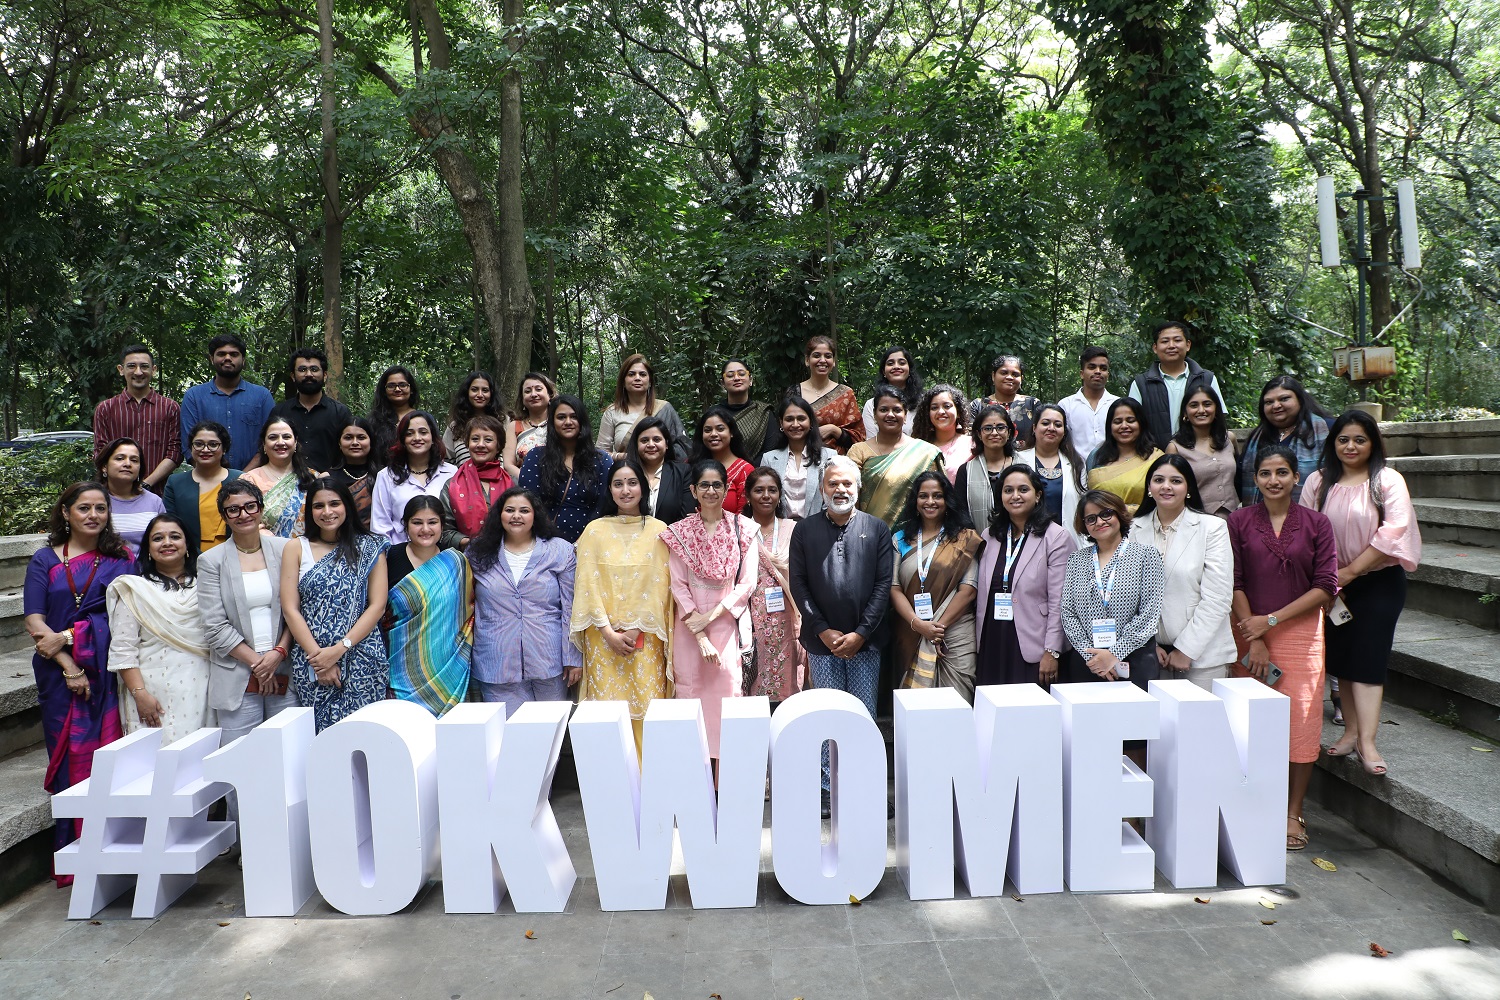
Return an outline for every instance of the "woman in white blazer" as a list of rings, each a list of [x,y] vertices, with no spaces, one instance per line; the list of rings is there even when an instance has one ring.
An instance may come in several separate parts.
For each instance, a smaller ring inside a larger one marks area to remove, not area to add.
[[[286,541],[259,529],[263,500],[260,490],[245,478],[226,483],[219,492],[218,509],[230,531],[230,542],[205,551],[198,561],[198,598],[211,660],[208,701],[222,730],[221,745],[228,744],[286,708],[297,707],[296,695],[290,686],[289,635],[281,614],[280,592],[282,554]]]
[[[1165,565],[1165,587],[1157,642],[1163,678],[1185,678],[1211,691],[1213,678],[1228,676],[1228,668],[1237,656],[1230,618],[1233,589],[1234,563],[1227,523],[1205,512],[1191,464],[1179,455],[1166,454],[1155,461],[1146,474],[1147,495],[1133,520],[1130,541],[1158,548]]]
[[[1057,404],[1043,404],[1034,413],[1035,447],[1016,451],[1014,462],[1037,469],[1045,488],[1044,500],[1052,520],[1068,530],[1079,544],[1088,544],[1091,540],[1074,532],[1075,514],[1082,489],[1082,472],[1084,463],[1073,446],[1065,411]]]

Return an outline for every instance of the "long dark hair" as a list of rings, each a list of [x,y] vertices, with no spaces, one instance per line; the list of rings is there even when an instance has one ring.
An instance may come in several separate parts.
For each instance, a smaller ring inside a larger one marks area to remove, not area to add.
[[[883,352],[877,365],[876,374],[877,383],[888,383],[885,372],[886,363],[894,354],[901,353],[908,363],[909,373],[907,383],[901,390],[907,410],[913,413],[924,392],[924,381],[917,367],[915,355],[902,345],[893,345]]]
[[[996,481],[1001,492],[997,495],[987,527],[992,538],[1000,540],[1009,529],[1010,519],[1001,501],[1005,480],[1013,474],[1022,474],[1027,477],[1038,499],[1023,529],[1023,533],[1042,538],[1052,523],[1045,501],[1045,484],[1040,474],[1034,467],[1019,462],[1002,469]]]
[[[980,428],[991,415],[1001,417],[1007,429],[1007,438],[1003,453],[1007,459],[1013,461],[1015,457],[1016,426],[1006,407],[998,404],[991,403],[981,406],[970,428],[973,455],[979,457],[984,456],[984,443]]]
[[[821,465],[823,450],[817,414],[809,403],[795,389],[784,396],[776,410],[777,424],[778,430],[782,418],[788,409],[794,407],[803,411],[809,418],[809,428],[805,445],[806,460],[808,465]]]
[[[1208,384],[1194,390],[1183,398],[1178,429],[1173,439],[1181,447],[1193,448],[1196,442],[1196,431],[1189,418],[1187,404],[1190,399],[1199,394],[1206,394],[1215,405],[1215,416],[1210,425],[1210,434],[1213,450],[1222,451],[1229,446],[1229,435],[1224,407],[1221,398]]]
[[[772,466],[760,466],[752,471],[746,478],[743,488],[746,499],[742,512],[745,516],[753,518],[750,494],[759,479],[770,478],[775,484],[778,491],[778,503],[773,516],[780,518],[786,518],[788,513],[784,487],[781,476]]]
[[[272,414],[262,426],[257,437],[258,454],[264,464],[269,467],[269,457],[265,448],[265,436],[273,425],[279,423],[284,424],[291,431],[295,444],[291,457],[291,467],[300,488],[305,491],[316,477],[307,464],[296,427],[285,417]]]
[[[1196,477],[1190,462],[1179,454],[1164,454],[1152,463],[1147,472],[1145,482],[1145,496],[1134,515],[1137,520],[1144,518],[1154,511],[1157,504],[1150,492],[1150,482],[1157,470],[1164,466],[1170,466],[1183,475],[1187,489],[1186,507],[1200,513],[1205,511]]]
[[[198,541],[194,539],[183,520],[174,514],[164,513],[155,515],[144,530],[136,564],[139,575],[169,591],[181,588],[179,581],[161,574],[150,552],[151,536],[158,524],[165,522],[177,525],[182,531],[185,542],[184,574],[190,582],[195,581],[198,556]]]
[[[909,543],[915,538],[922,525],[922,517],[918,507],[918,494],[926,483],[935,482],[940,485],[945,503],[945,509],[941,536],[948,541],[956,540],[963,530],[973,526],[969,516],[956,505],[953,488],[944,473],[929,470],[918,475],[912,484],[897,528]]]
[[[493,503],[482,524],[480,531],[472,540],[465,554],[475,572],[485,572],[497,563],[504,538],[503,509],[507,502],[517,497],[522,497],[530,504],[533,514],[533,538],[540,539],[554,537],[555,531],[549,512],[541,497],[528,488],[513,486],[502,493]]]
[[[1377,511],[1378,523],[1383,523],[1385,515],[1385,495],[1383,487],[1379,483],[1380,475],[1386,466],[1386,457],[1382,438],[1377,422],[1367,413],[1358,409],[1349,409],[1339,415],[1330,428],[1320,460],[1319,470],[1321,474],[1316,506],[1319,511],[1323,511],[1329,492],[1342,476],[1343,466],[1337,451],[1337,438],[1344,428],[1352,424],[1357,425],[1370,439],[1371,447],[1368,465],[1368,488],[1371,500]]]
[[[636,353],[630,355],[623,360],[619,368],[616,385],[612,401],[613,405],[623,413],[628,409],[629,397],[625,382],[628,371],[637,364],[642,364],[646,369],[648,377],[648,385],[646,391],[644,414],[650,415],[655,411],[656,393],[654,369],[644,354]]]
[[[402,365],[393,365],[384,370],[377,380],[369,416],[378,425],[394,425],[396,421],[396,413],[385,392],[386,384],[391,376],[398,373],[404,375],[411,387],[408,404],[413,410],[421,408],[420,394],[416,378],[410,369]]]
[[[54,547],[61,546],[69,540],[71,533],[66,514],[67,509],[77,502],[81,495],[90,491],[98,491],[105,497],[106,505],[110,506],[110,497],[106,486],[101,482],[89,480],[73,483],[64,490],[50,512],[48,522],[48,545]],[[131,556],[128,547],[114,527],[111,517],[105,524],[96,543],[96,551],[106,556],[127,559]]]
[[[930,405],[936,397],[945,393],[949,394],[955,406],[955,436],[962,436],[969,432],[968,403],[962,391],[956,387],[945,383],[940,383],[928,389],[921,398],[914,416],[911,433],[913,437],[935,444],[935,430],[930,419]]]
[[[447,452],[433,415],[425,410],[412,410],[397,425],[395,439],[390,447],[387,468],[391,473],[394,481],[398,485],[406,482],[410,475],[409,459],[405,439],[411,424],[418,419],[425,420],[429,427],[432,439],[428,468],[429,477],[447,459]]]
[[[1074,482],[1080,491],[1084,488],[1084,467],[1087,456],[1080,457],[1075,447],[1071,433],[1071,424],[1066,411],[1057,403],[1043,403],[1034,410],[1032,416],[1034,428],[1040,425],[1042,414],[1049,410],[1056,412],[1063,419],[1064,433],[1058,446],[1059,455],[1071,463]],[[1031,451],[1035,456],[1035,445]]]
[[[565,405],[573,409],[579,424],[579,432],[575,442],[571,476],[585,492],[594,492],[599,468],[598,453],[594,445],[593,433],[587,408],[580,398],[567,394],[557,394],[549,402],[547,432],[541,460],[540,483],[542,497],[549,502],[561,503],[570,476],[561,444],[555,440],[555,419],[558,408]]]
[[[649,487],[643,467],[636,456],[627,454],[623,459],[613,463],[606,478],[600,499],[600,513],[604,516],[617,516],[620,512],[610,487],[614,474],[623,467],[635,473],[641,486],[642,494],[639,502],[638,513],[644,514],[649,501]]]
[[[748,462],[749,458],[742,435],[733,414],[725,407],[716,405],[709,408],[702,415],[696,425],[690,462],[695,463],[702,459],[713,457],[703,442],[703,429],[709,418],[717,417],[728,426],[730,437],[729,448],[733,455]]]
[[[321,530],[315,521],[313,509],[315,496],[320,492],[334,492],[342,501],[346,517],[338,530],[334,545],[338,554],[348,567],[358,567],[360,557],[359,540],[370,534],[362,527],[354,501],[347,486],[324,475],[316,479],[308,490],[304,506],[304,533],[312,541],[323,541]]]
[[[100,452],[94,463],[98,481],[107,484],[108,480],[107,470],[109,461],[120,448],[127,445],[136,448],[139,465],[135,478],[132,482],[132,497],[144,493],[144,453],[137,441],[129,437],[121,437],[111,440]]]
[[[1264,411],[1265,397],[1274,389],[1285,389],[1294,393],[1299,402],[1299,413],[1295,433],[1304,445],[1311,446],[1315,441],[1316,433],[1313,421],[1314,416],[1326,418],[1327,414],[1299,380],[1289,375],[1280,375],[1269,380],[1261,390],[1257,406],[1258,424],[1251,436],[1258,442],[1275,442],[1279,440],[1279,433],[1266,418]]]
[[[456,440],[465,441],[467,434],[467,423],[475,417],[482,414],[503,420],[504,414],[499,401],[496,382],[492,376],[485,372],[476,370],[469,373],[460,384],[453,398],[450,408],[450,421]],[[489,384],[491,394],[489,403],[484,410],[476,410],[468,397],[472,384],[479,380],[484,380]]]
[[[1143,458],[1149,457],[1155,446],[1147,421],[1146,412],[1143,404],[1128,396],[1117,398],[1110,406],[1106,418],[1106,437],[1097,450],[1099,466],[1112,464],[1121,458],[1120,447],[1112,432],[1113,419],[1117,410],[1123,407],[1129,409],[1135,415],[1139,429],[1134,448],[1138,457]]]

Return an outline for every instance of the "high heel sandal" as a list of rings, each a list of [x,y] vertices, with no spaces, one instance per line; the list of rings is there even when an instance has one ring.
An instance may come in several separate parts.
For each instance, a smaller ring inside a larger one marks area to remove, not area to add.
[[[1352,744],[1346,749],[1340,750],[1336,744],[1323,747],[1325,755],[1336,758],[1347,757],[1351,757],[1358,758],[1356,745]]]

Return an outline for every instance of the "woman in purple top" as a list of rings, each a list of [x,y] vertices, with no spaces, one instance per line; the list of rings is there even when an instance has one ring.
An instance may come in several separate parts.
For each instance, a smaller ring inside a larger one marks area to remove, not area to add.
[[[576,558],[573,545],[555,534],[547,509],[536,492],[515,486],[496,499],[478,535],[471,542],[467,553],[475,575],[475,619],[471,679],[483,701],[507,703],[507,714],[524,701],[565,701],[568,689],[582,678],[582,654],[568,637],[573,603]]]
[[[106,667],[111,635],[105,602],[106,589],[114,579],[134,572],[129,552],[111,524],[111,509],[105,485],[95,482],[79,482],[67,488],[51,511],[47,544],[33,555],[25,577],[23,610],[26,629],[34,643],[33,667],[49,760],[44,780],[46,790],[55,794],[91,776],[93,751],[122,736],[117,687]],[[55,824],[54,847],[59,850],[78,836],[79,822],[65,818]],[[53,875],[59,885],[70,885],[73,877]]]
[[[1240,661],[1232,668],[1235,675],[1257,677],[1291,699],[1287,850],[1303,850],[1309,843],[1301,809],[1313,767],[1320,751],[1324,673],[1324,640],[1323,611],[1337,590],[1338,573],[1335,534],[1327,516],[1292,501],[1298,485],[1297,454],[1282,445],[1269,445],[1256,454],[1253,469],[1258,502],[1231,512],[1228,522],[1235,564],[1232,615]]]
[[[156,515],[165,512],[164,502],[157,494],[145,488],[142,478],[142,457],[138,444],[131,438],[121,438],[110,442],[99,454],[95,463],[99,481],[105,485],[109,493],[111,526],[134,553],[139,551],[145,528]]]

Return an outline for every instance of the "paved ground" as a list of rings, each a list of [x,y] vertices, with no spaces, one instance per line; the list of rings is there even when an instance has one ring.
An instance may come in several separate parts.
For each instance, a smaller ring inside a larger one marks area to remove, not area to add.
[[[1256,889],[958,900],[916,903],[907,899],[893,870],[875,893],[859,907],[808,907],[790,901],[766,873],[758,908],[694,912],[679,874],[665,912],[612,914],[599,911],[576,792],[556,796],[556,806],[581,877],[568,915],[445,916],[439,889],[428,890],[405,914],[383,918],[346,918],[315,897],[297,919],[244,918],[238,869],[224,859],[209,867],[196,888],[157,921],[131,920],[128,897],[88,923],[65,920],[66,895],[48,883],[0,908],[0,997],[13,1000],[113,997],[248,1000],[343,998],[610,998],[618,1000],[705,998],[989,998],[1282,998],[1500,998],[1500,917],[1491,916],[1330,815],[1309,812],[1313,848],[1290,861],[1288,896]],[[1370,957],[1371,941],[1392,951],[1388,959]],[[1313,866],[1313,856],[1336,863],[1333,874]],[[1455,928],[1471,938],[1467,946],[1452,939]]]

